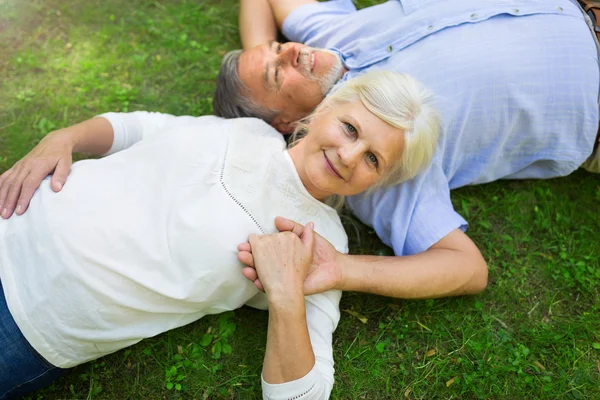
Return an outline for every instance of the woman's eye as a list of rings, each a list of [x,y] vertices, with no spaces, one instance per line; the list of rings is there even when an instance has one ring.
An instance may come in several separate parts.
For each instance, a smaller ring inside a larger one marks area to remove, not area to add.
[[[278,80],[279,72],[279,68],[276,68],[274,73],[275,75],[274,74],[275,78],[275,82],[279,81]]]
[[[348,123],[345,123],[346,128],[347,130],[350,134],[355,135],[357,132],[356,128],[352,125]]]
[[[281,44],[278,44],[277,49],[277,53],[279,54],[281,52],[282,46]]]
[[[369,162],[374,165],[377,166],[378,164],[378,160],[376,156],[374,154],[370,153],[368,156]]]

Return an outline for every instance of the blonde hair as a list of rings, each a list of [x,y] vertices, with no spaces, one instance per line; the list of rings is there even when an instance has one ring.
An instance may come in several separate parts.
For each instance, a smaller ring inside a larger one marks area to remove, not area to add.
[[[326,97],[311,115],[297,122],[291,141],[290,148],[294,145],[308,133],[310,121],[319,113],[341,104],[359,101],[373,114],[390,125],[402,130],[404,135],[404,146],[402,155],[382,179],[368,190],[371,191],[378,187],[394,185],[413,178],[430,164],[437,145],[439,134],[439,115],[434,105],[434,95],[415,79],[409,75],[380,70],[369,72],[347,81],[337,90]],[[340,195],[333,195],[326,199],[327,204],[337,209],[343,205],[344,197]]]

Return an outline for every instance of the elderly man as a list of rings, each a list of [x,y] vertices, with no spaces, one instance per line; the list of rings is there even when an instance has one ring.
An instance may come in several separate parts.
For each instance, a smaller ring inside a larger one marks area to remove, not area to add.
[[[337,255],[325,241],[320,242],[317,261],[304,289],[311,292],[332,288],[372,292],[396,297],[421,298],[481,292],[487,282],[487,266],[476,246],[464,233],[468,223],[451,207],[450,189],[502,179],[548,178],[567,175],[583,164],[589,169],[599,170],[597,145],[599,76],[597,45],[585,15],[575,0],[395,0],[357,11],[350,0],[319,2],[312,0],[241,0],[240,27],[243,50],[225,55],[214,98],[215,114],[227,117],[254,116],[264,119],[283,133],[292,131],[294,121],[307,116],[336,84],[371,69],[387,69],[411,74],[437,93],[442,116],[441,139],[431,166],[420,175],[393,188],[350,198],[347,204],[362,221],[374,227],[379,237],[394,249],[396,257],[362,257]],[[249,266],[243,273],[260,287],[260,281],[254,270],[250,244],[241,245],[240,259]],[[303,227],[290,221],[279,222],[279,229],[301,232]],[[294,43],[276,42],[277,27]]]

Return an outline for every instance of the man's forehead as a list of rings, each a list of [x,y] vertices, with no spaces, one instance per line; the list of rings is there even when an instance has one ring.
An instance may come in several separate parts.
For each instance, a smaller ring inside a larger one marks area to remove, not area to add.
[[[259,87],[264,87],[265,60],[268,50],[268,45],[264,44],[245,51],[241,54],[239,63],[238,72],[241,79],[251,90],[255,90]]]

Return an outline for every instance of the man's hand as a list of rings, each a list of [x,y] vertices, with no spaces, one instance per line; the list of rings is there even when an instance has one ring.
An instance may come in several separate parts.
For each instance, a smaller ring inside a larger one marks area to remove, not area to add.
[[[27,209],[33,195],[45,177],[52,173],[51,186],[55,192],[59,192],[65,183],[72,164],[72,145],[68,139],[68,133],[60,129],[45,136],[40,143],[12,167],[0,176],[0,216],[7,220],[15,210],[17,215],[23,214]]]
[[[312,256],[312,262],[309,268],[304,284],[304,294],[308,295],[322,292],[340,287],[342,280],[342,272],[337,257],[339,254],[330,243],[315,232],[314,235],[314,248]],[[259,290],[264,291],[263,282],[261,271],[255,268],[255,250],[252,243],[243,243],[238,246],[239,253],[238,258],[246,266],[242,272],[246,278],[254,282]],[[307,228],[302,225],[295,222],[278,216],[275,220],[275,226],[281,233],[290,232],[300,237],[304,236]]]

